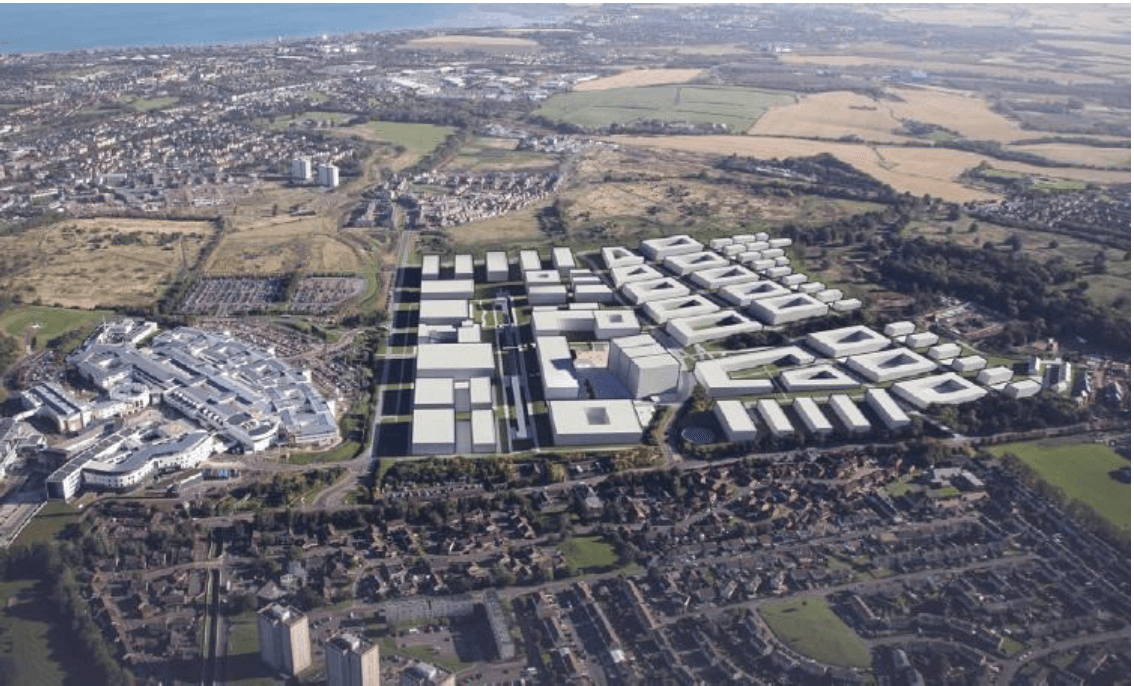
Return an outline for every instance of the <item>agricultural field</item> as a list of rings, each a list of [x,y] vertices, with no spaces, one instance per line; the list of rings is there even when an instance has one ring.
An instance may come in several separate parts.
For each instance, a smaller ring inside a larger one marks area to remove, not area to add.
[[[1024,81],[1032,79],[1046,79],[1061,85],[1108,84],[1113,80],[1105,77],[1057,70],[1054,62],[1047,69],[1025,61],[1017,65],[999,64],[974,64],[971,55],[961,54],[952,55],[942,54],[923,58],[913,54],[891,57],[838,54],[806,54],[795,53],[778,56],[783,62],[793,65],[810,65],[839,68],[870,67],[891,70],[917,70],[960,74],[993,79],[997,78]]]
[[[1117,526],[1128,536],[1130,532],[1131,485],[1112,479],[1108,472],[1130,467],[1130,462],[1121,457],[1108,447],[1100,444],[1053,441],[1042,441],[998,445],[987,450],[1000,457],[1010,452],[1038,472],[1043,480],[1062,490],[1069,499],[1078,500],[1089,506],[1108,521]]]
[[[19,306],[0,315],[0,332],[18,340],[23,340],[25,335],[33,325],[39,325],[33,332],[36,350],[42,350],[49,341],[71,331],[96,324],[105,316],[114,316],[113,312],[102,310],[72,310],[42,306]]]
[[[443,167],[443,171],[454,172],[482,173],[493,171],[545,170],[556,167],[559,160],[553,155],[531,151],[515,151],[517,140],[510,139],[478,137],[471,140],[459,150],[458,154]]]
[[[750,136],[663,136],[649,137],[615,136],[608,140],[625,145],[639,145],[721,155],[737,154],[763,158],[807,156],[828,152],[899,191],[918,195],[929,194],[949,201],[960,202],[994,199],[1000,196],[990,192],[969,187],[957,179],[963,172],[976,166],[983,161],[1005,170],[1050,177],[1107,184],[1125,184],[1130,182],[1130,172],[1094,170],[1064,167],[1039,167],[1023,163],[994,160],[976,153],[947,149],[876,146],[783,138]]]
[[[598,91],[620,88],[649,86],[667,84],[684,83],[692,80],[703,72],[699,69],[650,69],[631,69],[612,76],[604,77],[576,84],[573,90],[577,92]]]
[[[195,264],[203,248],[216,230],[212,223],[200,221],[163,221],[140,219],[79,219],[69,220],[0,237],[0,288],[10,294],[19,294],[24,301],[87,309],[99,306],[145,306],[152,303],[177,271]]]
[[[849,667],[868,668],[871,663],[870,650],[864,641],[834,613],[821,595],[802,598],[761,606],[759,610],[760,615],[780,640],[792,650],[826,664]]]
[[[1038,155],[1058,163],[1084,165],[1121,169],[1129,169],[1131,160],[1131,150],[1129,146],[1108,148],[1061,143],[1047,143],[1043,144],[1011,145],[1007,149]]]
[[[52,612],[45,582],[23,580],[0,583],[0,658],[11,671],[4,674],[5,682],[22,686],[56,686],[60,684],[81,683],[82,676],[70,656],[74,655],[77,647],[67,634],[69,627],[60,627]]]
[[[791,94],[736,87],[694,86],[675,86],[669,85],[637,88],[619,88],[595,91],[580,91],[556,95],[546,101],[536,114],[552,120],[561,121],[587,128],[599,129],[615,124],[625,124],[639,120],[653,120],[702,124],[723,124],[736,133],[746,131],[770,107],[794,101]]]

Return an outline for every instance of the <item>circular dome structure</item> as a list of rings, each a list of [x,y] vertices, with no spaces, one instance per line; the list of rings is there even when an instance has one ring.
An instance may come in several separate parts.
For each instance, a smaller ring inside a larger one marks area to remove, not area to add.
[[[700,426],[685,427],[681,432],[681,437],[693,445],[704,445],[713,443],[716,437],[714,432],[708,428]]]

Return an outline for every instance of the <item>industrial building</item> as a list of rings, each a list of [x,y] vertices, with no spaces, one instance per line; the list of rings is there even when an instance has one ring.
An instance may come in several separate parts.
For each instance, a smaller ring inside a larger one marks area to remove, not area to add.
[[[416,378],[438,377],[465,380],[477,377],[492,377],[496,370],[492,344],[488,343],[451,343],[447,344],[419,344],[416,362]]]
[[[506,251],[488,251],[485,256],[486,280],[492,283],[508,281],[510,269]]]
[[[554,443],[558,446],[631,444],[640,442],[643,429],[633,402],[629,400],[548,400],[548,405]]]
[[[811,397],[798,397],[793,402],[793,408],[809,434],[814,436],[823,437],[828,435],[833,431],[833,427],[816,402]]]
[[[308,620],[304,614],[291,607],[274,603],[259,610],[258,617],[259,643],[261,660],[275,672],[295,677],[311,666],[310,640]]]
[[[634,398],[643,398],[676,392],[680,383],[681,363],[650,335],[643,334],[634,336],[612,339],[609,350],[607,368],[630,394]]]
[[[752,300],[748,307],[751,314],[763,323],[769,325],[779,325],[827,315],[829,309],[827,305],[820,302],[808,294],[788,293],[782,295]]]
[[[891,342],[889,338],[878,333],[867,327],[859,325],[812,333],[806,337],[806,342],[809,347],[829,358],[839,358],[878,351],[890,346]]]
[[[768,427],[772,435],[777,438],[786,437],[795,433],[795,429],[777,401],[765,398],[757,401],[756,405],[757,411],[763,421]]]
[[[739,400],[719,400],[714,405],[714,414],[730,442],[741,443],[755,441],[758,435],[758,431],[750,413]]]
[[[379,646],[364,639],[353,633],[342,632],[329,639],[325,645],[326,671],[327,686],[379,686],[381,674]]]
[[[667,277],[653,280],[632,282],[622,287],[620,292],[635,305],[640,305],[650,301],[670,299],[688,296],[691,292],[689,288],[672,278]]]
[[[640,244],[640,252],[652,261],[662,261],[670,256],[699,252],[703,250],[703,244],[684,234],[666,237],[642,240]]]
[[[670,319],[666,325],[666,331],[683,346],[687,346],[712,340],[717,340],[737,334],[754,332],[763,329],[762,325],[732,310],[725,310],[704,315]]]
[[[890,430],[897,430],[902,429],[910,425],[911,421],[907,414],[896,403],[885,389],[872,388],[865,391],[866,402]]]
[[[745,373],[765,367],[772,367],[786,365],[796,366],[810,364],[816,359],[813,355],[795,346],[788,346],[754,351],[723,357],[698,361],[694,368],[694,374],[698,382],[705,387],[711,398],[723,398],[767,394],[773,391],[774,387],[769,374],[757,378]]]
[[[458,325],[471,318],[469,301],[462,299],[445,299],[441,300],[422,300],[419,306],[419,322],[424,325],[437,324]]]
[[[867,432],[871,429],[871,424],[851,398],[843,393],[830,396],[828,404],[847,432],[851,434],[859,434]]]
[[[917,379],[895,382],[891,388],[892,392],[903,400],[920,409],[925,409],[931,405],[942,404],[955,405],[980,399],[986,395],[986,391],[953,372],[949,372]]]
[[[871,383],[884,383],[899,379],[934,372],[937,368],[937,364],[912,351],[900,348],[896,349],[888,349],[850,356],[846,361],[846,367]]]
[[[429,280],[422,281],[420,288],[420,297],[421,301],[432,300],[454,300],[461,299],[468,300],[473,298],[475,290],[474,283],[470,277],[461,279]]]
[[[417,455],[450,455],[457,453],[456,440],[456,419],[455,410],[451,407],[415,407],[412,414],[412,434],[411,453]]]

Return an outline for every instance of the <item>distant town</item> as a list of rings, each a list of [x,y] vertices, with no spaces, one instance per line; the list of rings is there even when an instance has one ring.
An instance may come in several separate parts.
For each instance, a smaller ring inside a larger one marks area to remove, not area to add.
[[[562,21],[519,28],[391,31],[233,44],[0,53],[0,683],[409,686],[475,684],[1098,684],[1130,681],[1130,10],[1119,5],[600,6],[569,6]]]

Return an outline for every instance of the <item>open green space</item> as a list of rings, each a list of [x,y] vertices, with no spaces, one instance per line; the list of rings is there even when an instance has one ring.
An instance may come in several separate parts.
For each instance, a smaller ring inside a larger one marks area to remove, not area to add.
[[[231,619],[229,624],[227,667],[228,683],[238,686],[271,686],[276,683],[260,660],[258,632],[256,614],[252,612],[247,612]]]
[[[310,119],[316,121],[330,121],[338,125],[358,115],[347,113],[323,111],[307,111],[293,115],[280,115],[259,120],[262,125],[274,130],[286,130],[293,122],[298,126],[304,121]]]
[[[1123,459],[1107,446],[1094,443],[1064,443],[1040,441],[1005,444],[989,448],[989,452],[999,456],[1011,453],[1035,470],[1043,480],[1061,490],[1069,499],[1078,500],[1089,506],[1105,519],[1118,527],[1128,536],[1130,532],[1130,511],[1131,485],[1111,478],[1109,472],[1131,466],[1129,461]]]
[[[365,126],[378,138],[403,147],[408,151],[419,156],[426,155],[431,152],[447,138],[453,131],[452,127],[428,124],[380,121],[370,121]]]
[[[36,350],[42,350],[50,340],[73,330],[96,323],[105,317],[114,316],[113,312],[102,310],[81,310],[42,306],[21,306],[0,315],[0,331],[12,337],[22,341],[28,327],[38,323],[39,327],[34,333]]]
[[[591,570],[611,567],[617,564],[618,560],[612,546],[599,536],[589,536],[585,537],[570,537],[558,546],[570,564],[580,570]]]
[[[823,663],[837,666],[867,668],[871,665],[870,651],[865,642],[833,612],[822,596],[809,596],[764,606],[759,609],[760,614],[778,638],[794,651]]]
[[[67,633],[55,621],[43,582],[20,580],[0,583],[0,657],[5,658],[9,672],[4,675],[9,683],[25,686],[55,686],[66,683],[82,683],[81,675],[73,660],[66,660],[76,649]],[[72,664],[72,669],[67,669],[66,664]]]
[[[615,124],[624,124],[639,120],[655,120],[671,122],[688,122],[696,124],[725,124],[732,133],[745,133],[768,108],[793,102],[794,98],[791,94],[737,87],[666,85],[636,88],[621,88],[598,91],[581,91],[555,95],[536,111],[537,115],[587,128],[602,128]]]
[[[146,112],[168,108],[176,104],[180,101],[178,97],[172,96],[166,97],[159,97],[148,99],[141,98],[130,101],[128,105],[136,111]]]
[[[81,512],[65,502],[52,500],[48,502],[32,519],[13,543],[29,545],[40,542],[47,542],[55,539],[70,524],[78,522]]]
[[[362,447],[357,441],[345,441],[336,447],[328,451],[311,453],[300,453],[291,455],[288,459],[288,463],[301,465],[317,463],[329,463],[345,461],[353,459]]]

